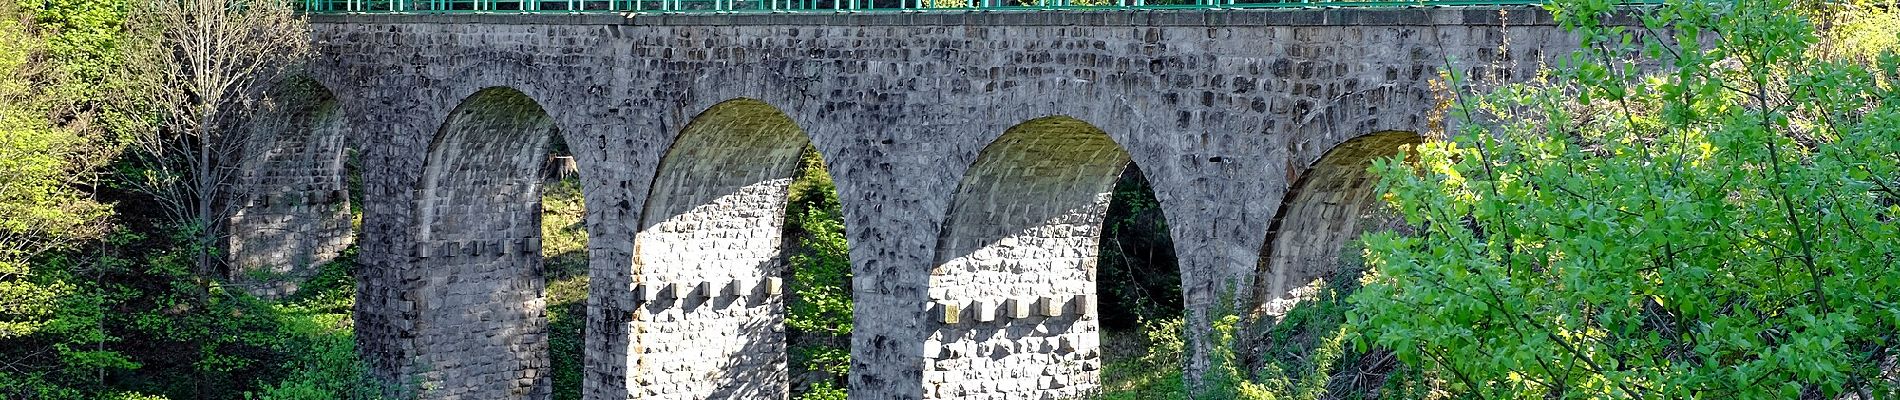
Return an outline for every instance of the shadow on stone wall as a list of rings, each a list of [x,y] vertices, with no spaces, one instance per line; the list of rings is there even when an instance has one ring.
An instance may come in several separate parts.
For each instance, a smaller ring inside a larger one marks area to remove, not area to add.
[[[633,269],[637,303],[629,357],[635,358],[630,376],[645,396],[752,399],[776,399],[788,396],[784,317],[782,236],[787,192],[800,156],[810,142],[801,129],[775,107],[754,99],[734,99],[714,105],[688,123],[660,163],[635,239]]]
[[[1258,265],[1255,287],[1257,313],[1273,316],[1282,313],[1290,306],[1291,291],[1309,284],[1321,274],[1334,268],[1341,248],[1361,234],[1358,223],[1380,206],[1377,191],[1378,178],[1368,170],[1375,159],[1404,154],[1408,147],[1422,142],[1423,138],[1412,132],[1380,132],[1357,137],[1333,147],[1296,177],[1271,223]]]
[[[432,140],[423,174],[416,189],[414,250],[415,306],[420,313],[415,329],[416,362],[428,366],[421,383],[426,398],[545,399],[550,389],[541,235],[541,170],[551,138],[558,134],[550,117],[535,101],[515,89],[495,87],[478,91],[458,105]]]
[[[233,210],[228,222],[229,278],[251,294],[269,299],[294,294],[302,282],[318,272],[318,268],[355,242],[346,159],[353,140],[333,94],[309,78],[292,79],[271,89],[263,98],[256,113],[241,131],[248,132],[237,189],[225,203]]]
[[[1030,120],[1011,128],[983,150],[963,178],[938,243],[937,263],[931,275],[932,331],[925,342],[925,398],[967,398],[1034,393],[1065,397],[1087,392],[1099,384],[1099,344],[1095,294],[1095,272],[1100,236],[1112,185],[1128,163],[1131,156],[1097,127],[1063,115]]]

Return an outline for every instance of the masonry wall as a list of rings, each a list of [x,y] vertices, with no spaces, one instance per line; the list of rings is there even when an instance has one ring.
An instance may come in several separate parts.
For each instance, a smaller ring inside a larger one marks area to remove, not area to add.
[[[714,363],[752,335],[710,331],[704,344],[649,331],[664,312],[646,306],[635,289],[662,276],[735,277],[723,259],[659,264],[643,261],[653,210],[675,210],[698,201],[661,204],[686,192],[716,192],[721,179],[659,179],[695,117],[730,99],[750,99],[774,108],[800,128],[828,163],[844,206],[856,302],[851,394],[863,399],[913,399],[950,394],[942,388],[984,376],[929,374],[992,368],[1027,373],[1058,359],[1036,356],[1056,331],[1023,336],[944,329],[932,304],[994,296],[985,285],[933,292],[946,279],[939,266],[992,247],[987,241],[944,245],[959,229],[960,210],[1017,204],[1007,197],[967,197],[962,183],[986,173],[978,159],[1014,125],[1058,115],[1096,127],[1143,169],[1156,191],[1178,248],[1191,331],[1206,332],[1208,312],[1220,298],[1252,298],[1268,228],[1294,176],[1340,142],[1378,131],[1425,131],[1435,99],[1428,84],[1446,64],[1479,77],[1525,78],[1546,56],[1563,55],[1574,42],[1539,11],[1525,9],[1450,9],[735,15],[370,15],[312,17],[322,55],[315,77],[337,93],[352,126],[373,140],[364,147],[368,190],[357,317],[360,345],[377,373],[389,380],[418,374],[417,360],[487,359],[474,354],[521,351],[520,359],[533,360],[531,348],[489,343],[444,350],[429,343],[447,326],[426,323],[439,307],[424,301],[443,273],[409,251],[418,243],[438,241],[421,231],[430,219],[416,208],[431,197],[408,193],[423,179],[430,139],[461,99],[481,88],[500,86],[518,90],[541,106],[575,153],[587,202],[591,283],[586,392],[595,399],[636,398],[654,393],[705,393],[699,367],[648,354],[704,353]],[[1021,253],[1034,274],[963,274],[1005,282],[997,286],[1067,295],[1093,265],[1091,245],[1101,206],[1005,235],[1036,237],[1037,252]],[[1093,174],[1050,175],[1034,168],[990,192],[1025,197],[1085,193]],[[945,371],[931,346],[988,346],[991,356]],[[1040,383],[964,391],[981,397],[1032,397],[1047,394]],[[733,230],[769,230],[783,214],[757,213]],[[1035,323],[1040,329],[1065,328],[1080,338],[1092,325]],[[1208,366],[1202,352],[1186,366],[1193,377]],[[772,314],[748,305],[733,321]],[[744,245],[737,260],[768,251]],[[538,362],[521,360],[514,371],[531,371]],[[1201,335],[1191,334],[1193,349],[1206,349]],[[1085,158],[1066,165],[1097,165],[1101,158]],[[778,373],[725,370],[722,375]],[[782,190],[767,184],[754,194]],[[1011,353],[993,356],[1003,342]],[[1070,381],[1089,385],[1087,373]]]
[[[789,395],[785,325],[785,299],[781,277],[785,269],[780,246],[788,186],[807,141],[791,120],[772,107],[756,100],[741,99],[720,103],[693,119],[662,161],[635,245],[633,290],[638,307],[633,316],[635,350],[629,368],[638,398],[667,399],[783,399]]]
[[[1035,393],[1031,398],[1071,398],[1099,388],[1099,326],[1095,308],[1097,250],[1113,183],[1128,162],[1128,154],[1099,129],[1066,116],[1032,120],[1011,128],[981,153],[961,182],[939,245],[938,264],[932,270],[933,331],[925,342],[925,398],[978,399]]]
[[[1407,147],[1422,142],[1422,137],[1412,132],[1378,132],[1355,138],[1336,146],[1309,167],[1299,171],[1276,219],[1271,223],[1267,245],[1262,255],[1255,288],[1260,312],[1275,318],[1282,316],[1298,301],[1300,289],[1309,289],[1314,282],[1339,268],[1339,257],[1345,247],[1379,219],[1378,177],[1369,171],[1375,159],[1404,155]],[[1329,277],[1336,279],[1351,279],[1355,277]]]
[[[540,167],[546,159],[546,145],[555,127],[535,102],[512,89],[493,88],[477,92],[459,105],[433,139],[420,185],[416,189],[417,239],[410,250],[423,277],[413,297],[417,311],[414,345],[418,355],[411,360],[415,382],[434,399],[543,399],[550,393],[540,237]]]
[[[351,137],[334,97],[314,83],[298,82],[276,92],[247,129],[250,134],[237,193],[232,202],[236,209],[229,221],[229,245],[232,280],[252,294],[265,297],[278,297],[294,293],[304,280],[316,274],[321,265],[333,259],[354,241],[345,163]]]

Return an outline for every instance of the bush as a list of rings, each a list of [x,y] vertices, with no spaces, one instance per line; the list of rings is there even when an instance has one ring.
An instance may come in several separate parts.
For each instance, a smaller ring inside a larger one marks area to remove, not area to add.
[[[788,190],[784,236],[788,255],[788,290],[786,322],[795,397],[808,400],[842,398],[846,390],[844,386],[850,364],[849,340],[853,325],[851,281],[852,277],[841,207],[834,185],[818,152],[808,147],[804,152],[794,180]]]
[[[1460,98],[1452,109],[1461,127],[1448,139],[1418,146],[1416,167],[1389,159],[1376,165],[1387,200],[1421,231],[1411,235],[1378,233],[1366,236],[1375,275],[1352,300],[1351,323],[1367,334],[1356,346],[1389,346],[1403,361],[1444,377],[1451,392],[1477,398],[1824,398],[1892,396],[1896,393],[1890,364],[1900,329],[1900,222],[1900,89],[1900,59],[1888,51],[1876,64],[1818,57],[1809,50],[1818,38],[1804,11],[1785,0],[1704,1],[1672,1],[1641,17],[1642,27],[1609,27],[1601,21],[1615,10],[1605,1],[1566,1],[1552,6],[1560,23],[1580,34],[1587,49],[1572,57],[1550,79]],[[1656,74],[1639,74],[1627,54],[1664,61]]]

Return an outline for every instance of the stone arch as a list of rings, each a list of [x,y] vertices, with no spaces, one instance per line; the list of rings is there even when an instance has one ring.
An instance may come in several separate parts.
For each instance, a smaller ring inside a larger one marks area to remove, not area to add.
[[[353,140],[336,97],[324,86],[309,78],[294,78],[272,88],[244,129],[248,134],[237,192],[232,198],[233,212],[228,222],[230,278],[252,294],[265,297],[278,297],[294,293],[303,281],[317,273],[320,265],[332,260],[355,241],[348,167]]]
[[[1099,325],[1095,310],[1095,265],[1104,216],[1111,198],[1110,188],[1130,161],[1130,154],[1100,129],[1072,117],[1056,116],[1032,119],[1010,128],[981,152],[961,180],[938,242],[938,251],[930,279],[930,333],[924,345],[926,398],[984,398],[1039,393],[1045,398],[1065,398],[1085,393],[1099,386]]]
[[[1342,246],[1353,240],[1367,228],[1361,224],[1380,208],[1376,189],[1378,178],[1368,170],[1375,159],[1403,154],[1406,147],[1422,142],[1423,138],[1413,132],[1387,131],[1348,139],[1328,150],[1294,179],[1272,221],[1258,262],[1255,289],[1257,312],[1276,317],[1292,307],[1299,290],[1335,269]]]
[[[740,98],[718,103],[690,120],[659,164],[634,242],[633,279],[636,305],[633,320],[629,386],[654,397],[685,398],[777,399],[788,396],[784,282],[780,277],[786,268],[781,241],[787,192],[803,152],[811,143],[802,130],[780,110],[759,100]]]
[[[474,92],[453,110],[433,138],[416,191],[414,267],[410,275],[421,281],[415,298],[418,364],[425,398],[545,398],[550,389],[542,255],[540,251],[541,173],[548,143],[558,132],[552,120],[536,101],[512,88],[492,87]]]

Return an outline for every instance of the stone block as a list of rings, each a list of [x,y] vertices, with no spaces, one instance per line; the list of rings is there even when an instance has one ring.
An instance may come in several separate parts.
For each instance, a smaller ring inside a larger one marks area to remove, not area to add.
[[[996,320],[997,314],[997,304],[989,300],[978,300],[972,303],[972,319],[977,322],[992,322]]]
[[[933,340],[926,340],[923,347],[923,357],[927,359],[936,359],[943,358],[944,350],[944,346],[941,342]]]
[[[1074,297],[1075,308],[1077,315],[1086,318],[1096,316],[1096,304],[1094,295],[1078,295]]]
[[[1013,319],[1024,319],[1029,317],[1034,304],[1038,301],[1034,298],[1015,298],[1007,300],[1007,317]]]
[[[633,289],[634,293],[634,297],[637,301],[644,302],[649,302],[657,300],[665,289],[663,286],[658,286],[648,283],[644,283],[637,286]]]
[[[1042,316],[1049,317],[1055,317],[1063,315],[1065,302],[1057,297],[1047,296],[1039,297],[1038,306],[1039,312]]]
[[[939,316],[939,321],[944,324],[949,325],[955,325],[961,323],[961,315],[962,311],[960,305],[945,303],[939,303],[937,307]]]
[[[759,284],[757,281],[746,279],[733,280],[734,290],[734,295],[742,297],[747,297],[753,295]]]

